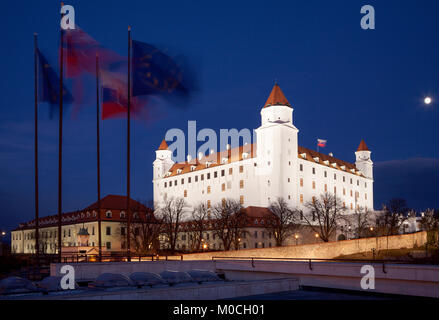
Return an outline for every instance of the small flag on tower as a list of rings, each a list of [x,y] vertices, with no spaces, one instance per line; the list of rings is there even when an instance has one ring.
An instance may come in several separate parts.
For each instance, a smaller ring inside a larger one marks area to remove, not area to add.
[[[326,147],[327,140],[318,139],[317,141],[318,141],[317,145],[319,146],[317,147]]]

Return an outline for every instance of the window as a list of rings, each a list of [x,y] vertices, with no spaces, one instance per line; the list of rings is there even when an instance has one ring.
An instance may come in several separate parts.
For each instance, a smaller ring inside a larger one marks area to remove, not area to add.
[[[172,181],[169,181],[169,186],[172,187]]]
[[[290,182],[290,178],[287,179],[288,183]]]
[[[204,181],[204,174],[201,174],[201,181]]]
[[[207,208],[210,209],[211,207],[211,200],[208,200],[207,203]]]
[[[106,242],[106,249],[111,249],[111,242]]]
[[[92,230],[92,235],[95,235],[95,228],[93,225]]]
[[[244,167],[242,164],[239,168],[239,172],[242,173],[243,173],[244,169]]]
[[[244,180],[240,180],[240,189],[243,189],[244,187]]]
[[[226,189],[226,185],[224,182],[222,185],[222,191],[225,191]]]
[[[327,175],[327,171],[324,171],[324,176],[326,179]]]
[[[210,194],[211,192],[211,186],[208,186],[207,189],[207,193]]]
[[[300,187],[303,187],[303,178],[300,178]]]
[[[191,183],[191,177],[188,178],[188,183]]]
[[[337,176],[338,175],[334,174],[334,180],[337,180]]]
[[[324,187],[324,191],[327,192],[327,184],[325,184]]]
[[[303,164],[300,164],[300,171],[303,171]]]
[[[353,182],[352,177],[350,180],[350,184],[354,183]]]
[[[345,176],[343,176],[343,182],[345,182]]]
[[[184,178],[181,179],[181,183],[183,186],[184,182]]]
[[[126,235],[126,228],[125,227],[121,227],[121,235],[124,236]]]
[[[195,176],[195,182],[198,182],[198,176]]]
[[[221,175],[222,177],[225,176],[225,170],[221,170]]]
[[[210,179],[210,173],[207,173],[207,179]]]
[[[222,206],[224,207],[226,204],[226,200],[224,197],[222,200]]]
[[[167,186],[167,182],[164,182],[164,188],[168,187]]]
[[[229,168],[229,175],[232,175],[233,173],[233,168]]]
[[[365,193],[365,200],[367,200],[367,193]]]
[[[343,190],[343,195],[346,195],[346,191],[344,187]]]
[[[357,180],[357,186],[359,186],[359,180]]]
[[[240,197],[240,204],[243,205],[244,205],[244,197],[242,194]]]
[[[254,231],[254,238],[257,238],[258,236],[257,231]]]
[[[300,203],[303,203],[303,194],[300,194]]]
[[[176,187],[177,185],[177,180],[174,181],[175,185]]]
[[[124,219],[126,215],[125,216],[125,212],[121,211],[123,212],[120,212],[120,218]]]
[[[111,227],[107,226],[106,229],[106,235],[111,235]]]
[[[218,172],[216,170],[214,173],[214,178],[217,178],[218,174]]]
[[[312,189],[316,189],[316,185],[314,180],[312,183]]]
[[[184,190],[184,197],[187,197],[187,190]]]
[[[315,168],[312,168],[312,174],[315,174]]]
[[[336,186],[335,188],[334,186],[334,194],[336,194],[337,190]]]
[[[107,211],[106,213],[106,217],[109,218],[113,217],[112,216],[112,212],[111,211]]]
[[[353,197],[353,193],[351,189],[350,192],[350,196]]]

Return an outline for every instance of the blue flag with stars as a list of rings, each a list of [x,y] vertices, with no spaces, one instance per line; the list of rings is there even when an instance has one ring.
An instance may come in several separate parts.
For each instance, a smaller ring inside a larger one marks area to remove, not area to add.
[[[37,51],[39,64],[38,67],[38,86],[39,90],[38,95],[38,102],[46,102],[53,106],[59,104],[59,97],[60,79],[58,75],[41,52],[40,50]],[[63,86],[63,102],[68,104],[72,102],[73,98],[69,91]]]
[[[173,59],[159,50],[155,47],[146,43],[132,40],[132,45],[133,52],[132,61],[132,73],[133,85],[132,92],[133,96],[152,95],[165,95],[163,96],[178,95],[184,97],[189,94],[189,90],[183,83],[183,74],[182,70]]]

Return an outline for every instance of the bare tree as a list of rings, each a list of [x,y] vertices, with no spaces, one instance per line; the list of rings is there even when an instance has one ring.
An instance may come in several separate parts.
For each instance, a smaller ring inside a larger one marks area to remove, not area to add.
[[[191,217],[188,228],[189,238],[190,243],[189,244],[192,251],[196,251],[200,249],[202,244],[203,237],[203,233],[207,230],[207,226],[208,214],[209,210],[206,202],[201,202],[193,208],[191,213]]]
[[[428,231],[433,231],[438,229],[439,227],[439,211],[432,209],[427,209],[423,216],[422,217],[420,223],[423,230]]]
[[[343,219],[343,214],[347,209],[342,205],[342,201],[334,195],[329,193],[324,193],[318,198],[314,198],[313,200],[306,203],[305,206],[309,211],[309,215],[303,213],[303,218],[305,221],[314,232],[318,233],[322,241],[329,242],[330,238],[336,231],[338,223]]]
[[[300,214],[298,210],[290,208],[284,198],[278,197],[276,201],[270,204],[269,208],[273,215],[273,216],[267,219],[266,229],[274,235],[276,246],[282,246],[287,238],[292,235],[299,225],[296,223]]]
[[[165,200],[163,205],[158,209],[158,214],[163,224],[163,232],[166,236],[168,245],[172,253],[176,252],[175,251],[178,235],[182,228],[182,222],[185,217],[187,204],[183,198],[170,198]]]
[[[212,208],[212,212],[214,228],[214,232],[221,240],[223,244],[224,250],[227,251],[231,249],[232,245],[237,249],[239,248],[239,240],[242,235],[244,223],[245,223],[245,217],[242,211],[242,206],[239,201],[232,199],[226,199],[221,203],[217,204]]]
[[[361,238],[365,237],[369,234],[371,233],[367,230],[369,230],[373,224],[372,217],[373,219],[373,215],[371,211],[362,207],[356,207],[355,211],[351,214],[345,218],[349,221],[348,222],[353,228],[355,232],[357,238]]]
[[[404,199],[395,198],[389,201],[377,215],[376,223],[377,227],[383,234],[388,236],[393,235],[399,234],[400,229],[403,224],[407,219],[407,215],[409,210]]]

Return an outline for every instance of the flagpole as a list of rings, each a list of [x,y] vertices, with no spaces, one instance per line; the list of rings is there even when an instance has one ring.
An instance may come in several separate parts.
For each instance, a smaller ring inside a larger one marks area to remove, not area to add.
[[[129,25],[128,30],[128,75],[127,102],[127,260],[131,262],[130,249],[130,225],[131,221],[130,208],[130,124],[131,102],[131,28]]]
[[[39,188],[38,177],[38,54],[37,33],[34,33],[34,98],[34,102],[35,132],[34,136],[35,140],[35,176],[35,227],[36,231],[35,235],[36,243],[36,256],[37,264],[39,267],[39,256],[40,252],[39,241],[39,193],[38,186]]]
[[[62,226],[62,220],[61,222],[62,214],[62,152],[63,114],[63,55],[64,33],[61,27],[60,36],[60,61],[59,59],[60,66],[60,76],[59,99],[59,146],[58,169],[58,252],[59,262],[61,262],[62,252],[62,244],[61,240]],[[64,5],[61,3],[61,7]],[[63,15],[61,13],[61,18]]]
[[[101,196],[100,173],[100,111],[99,88],[99,57],[96,53],[96,112],[97,144],[97,198],[98,196],[97,202],[97,206],[98,228],[98,235],[99,257],[99,261],[102,261],[102,248],[101,225]]]

